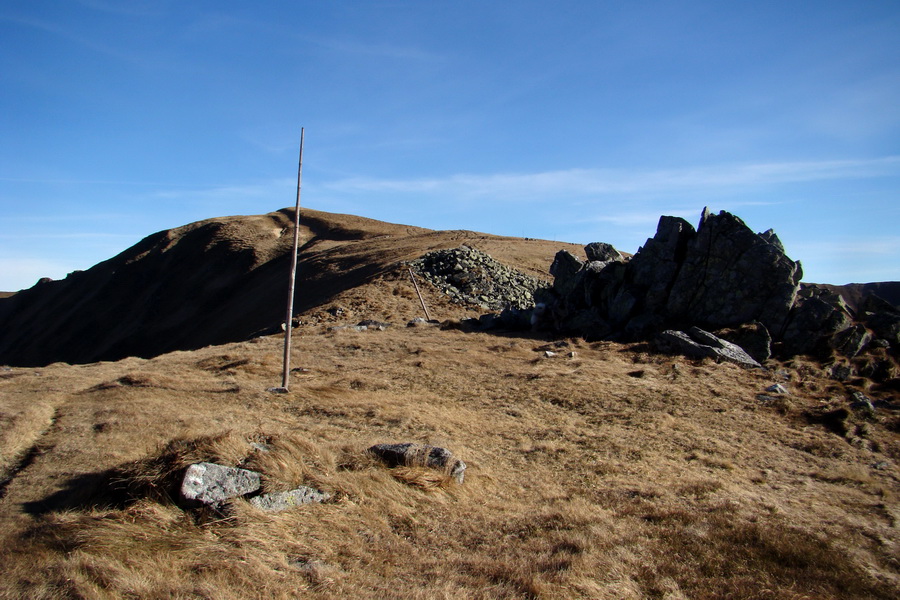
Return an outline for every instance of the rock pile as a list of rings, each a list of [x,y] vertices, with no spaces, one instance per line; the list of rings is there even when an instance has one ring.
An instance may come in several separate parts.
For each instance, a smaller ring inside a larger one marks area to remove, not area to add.
[[[537,290],[547,287],[547,283],[499,263],[489,255],[477,249],[464,245],[457,248],[433,251],[408,264],[420,276],[451,297],[453,302],[461,304],[474,304],[490,310],[502,310],[506,308],[525,309],[534,306],[534,295]]]

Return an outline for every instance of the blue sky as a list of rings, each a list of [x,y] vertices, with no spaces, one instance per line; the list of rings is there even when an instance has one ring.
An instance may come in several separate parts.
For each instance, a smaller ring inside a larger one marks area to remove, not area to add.
[[[293,205],[299,130],[305,126],[303,206],[437,229],[462,229],[580,243],[603,240],[632,253],[653,234],[660,214],[681,215],[696,225],[703,206],[735,213],[757,232],[774,227],[791,258],[803,262],[805,281],[835,283],[900,280],[900,1],[728,2],[334,1],[5,0],[0,6],[0,291],[30,287],[40,276],[58,278],[111,257],[153,232],[214,216],[258,214]]]

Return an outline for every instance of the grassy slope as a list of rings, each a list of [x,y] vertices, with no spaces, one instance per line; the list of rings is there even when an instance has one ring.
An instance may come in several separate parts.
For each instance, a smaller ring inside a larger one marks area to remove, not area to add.
[[[301,367],[287,396],[264,391],[279,383],[281,340],[278,336],[156,357],[76,366],[62,365],[0,372],[2,466],[10,476],[0,501],[0,597],[280,598],[307,597],[467,598],[827,598],[896,597],[900,584],[898,569],[900,446],[895,424],[887,417],[852,428],[845,438],[802,415],[839,402],[841,391],[811,364],[796,362],[781,375],[646,353],[644,347],[572,341],[553,358],[543,355],[548,340],[424,328],[332,332],[321,322],[298,328],[293,365]],[[190,515],[169,503],[160,465],[164,447],[178,439],[176,462],[207,458],[259,467],[272,491],[306,482],[336,494],[333,502],[270,515],[237,500],[224,517]],[[469,464],[465,483],[425,491],[364,458],[364,448],[384,441],[416,441],[446,446]],[[349,322],[365,317],[363,300],[400,323],[417,315],[410,284],[398,275],[339,298]],[[793,395],[772,407],[755,396],[775,381],[785,382]],[[255,455],[246,440],[269,438],[275,450],[268,456]],[[460,310],[429,297],[440,316]],[[306,315],[307,324],[329,314]]]
[[[291,242],[292,210],[286,209],[264,215],[215,218],[154,234],[109,260],[59,281],[43,283],[0,301],[0,365],[37,366],[59,361],[82,363],[136,356],[149,357],[168,352],[249,339],[264,329],[277,329],[283,318]],[[578,245],[539,240],[523,240],[465,231],[436,231],[305,209],[301,214],[301,248],[299,252],[297,311],[303,311],[329,302],[342,292],[358,288],[385,274],[398,272],[399,262],[414,259],[433,249],[454,247],[466,243],[493,254],[497,259],[545,278],[554,254],[561,248],[582,252]]]

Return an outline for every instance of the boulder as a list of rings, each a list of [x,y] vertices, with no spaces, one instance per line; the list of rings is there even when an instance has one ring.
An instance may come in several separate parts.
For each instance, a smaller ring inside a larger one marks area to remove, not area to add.
[[[782,354],[789,356],[804,354],[822,357],[830,353],[833,345],[831,341],[836,334],[852,326],[852,318],[845,304],[840,296],[822,288],[808,287],[803,290],[791,312],[789,320],[782,336]]]
[[[605,262],[615,261],[619,262],[624,261],[623,255],[610,244],[601,242],[593,242],[584,247],[586,257],[588,261],[596,261]]]
[[[186,471],[181,486],[180,491],[182,498],[190,504],[217,505],[230,498],[241,496],[259,490],[261,483],[259,473],[244,469],[204,462],[190,465]]]
[[[575,276],[584,268],[584,263],[574,255],[565,250],[560,250],[556,255],[549,269],[550,273],[554,278],[553,290],[562,295],[565,295],[571,292],[580,279]]]
[[[756,321],[733,328],[727,328],[714,331],[715,335],[741,347],[757,362],[762,363],[769,359],[772,354],[772,339],[767,327]]]
[[[455,458],[451,452],[445,448],[413,443],[399,443],[397,444],[377,444],[370,447],[367,451],[378,458],[389,467],[406,466],[421,466],[444,471],[459,484],[463,483],[466,466],[464,462]]]
[[[860,354],[863,350],[872,340],[872,336],[863,324],[857,324],[834,334],[830,341],[831,346],[840,354],[848,358],[852,358]]]
[[[724,360],[748,367],[760,367],[761,365],[742,349],[738,346],[696,327],[692,327],[688,333],[682,331],[670,330],[663,331],[657,338],[657,346],[663,351],[683,354],[689,357],[696,358],[710,357],[719,360]]]

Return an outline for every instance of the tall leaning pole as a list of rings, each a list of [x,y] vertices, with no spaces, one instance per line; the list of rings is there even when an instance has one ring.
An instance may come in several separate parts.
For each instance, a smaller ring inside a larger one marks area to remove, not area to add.
[[[296,199],[293,244],[292,248],[287,307],[286,312],[282,387],[284,392],[289,391],[290,362],[291,340],[296,271],[298,257],[299,239],[300,207],[302,172],[304,136],[304,128],[301,128],[301,135],[297,178]]]

